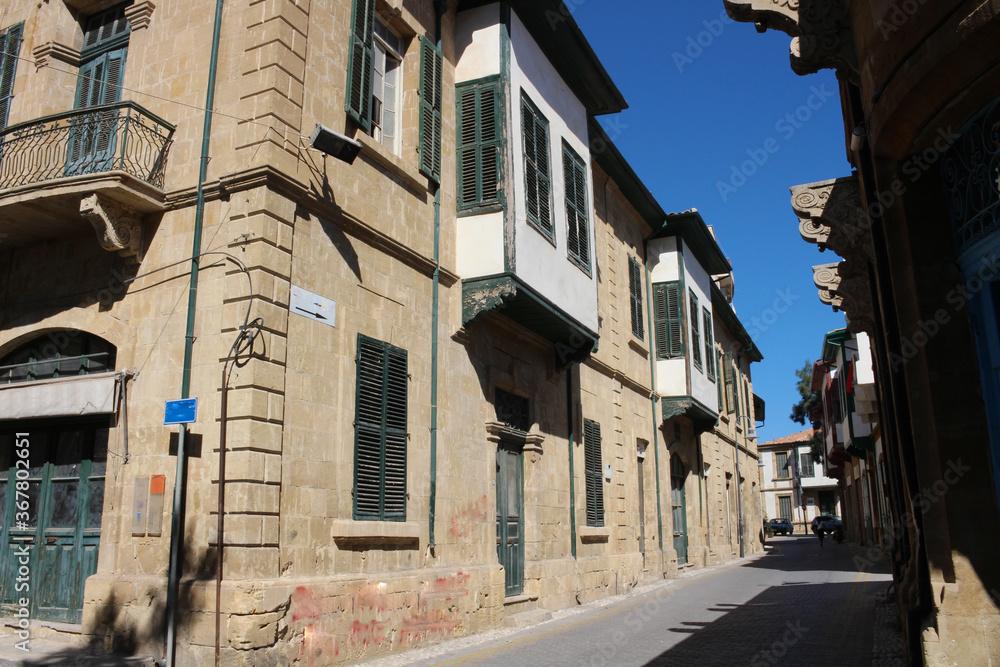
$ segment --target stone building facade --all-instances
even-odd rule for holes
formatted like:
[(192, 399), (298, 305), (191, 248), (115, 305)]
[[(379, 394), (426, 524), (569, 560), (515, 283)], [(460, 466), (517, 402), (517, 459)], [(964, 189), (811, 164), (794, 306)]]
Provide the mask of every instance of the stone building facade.
[(874, 370), (879, 434), (884, 447), (891, 524), (886, 531), (909, 656), (915, 664), (988, 664), (1000, 657), (1000, 571), (995, 565), (1000, 538), (1000, 394), (997, 303), (1000, 193), (998, 124), (1000, 14), (994, 4), (957, 0), (931, 3), (835, 0), (809, 3), (724, 0), (730, 17), (790, 34), (792, 70), (805, 76), (826, 67), (836, 70), (840, 86), (846, 156), (853, 174), (831, 174), (830, 180), (792, 187), (792, 203), (803, 239), (841, 255), (843, 261), (813, 268), (821, 299), (846, 314), (849, 331), (870, 335)]
[[(742, 507), (744, 553), (756, 550), (752, 467), (756, 452), (750, 363), (761, 359), (720, 290), (733, 271), (699, 215), (664, 213), (593, 118), (622, 110), (626, 104), (571, 18), (550, 2), (217, 1), (215, 14), (185, 3), (71, 1), (5, 5), (0, 88), (4, 123), (0, 175), (0, 458), (4, 473), (4, 546), (30, 545), (32, 630), (78, 633), (109, 648), (154, 655), (175, 652), (179, 665), (226, 664), (335, 664), (502, 625), (516, 614), (577, 604), (735, 554), (732, 501)], [(16, 615), (15, 561), (5, 559), (1, 589), (4, 616)], [(197, 414), (166, 427), (165, 400), (197, 398)], [(28, 482), (24, 524), (14, 490)], [(685, 298), (667, 304), (665, 282)]]

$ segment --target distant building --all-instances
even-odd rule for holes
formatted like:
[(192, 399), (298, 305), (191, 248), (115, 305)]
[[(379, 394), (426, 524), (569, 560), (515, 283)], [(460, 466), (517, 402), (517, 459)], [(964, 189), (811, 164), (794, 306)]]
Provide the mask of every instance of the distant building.
[(784, 518), (793, 522), (796, 532), (808, 534), (813, 517), (822, 514), (840, 517), (842, 513), (838, 480), (826, 475), (826, 453), (822, 451), (818, 461), (813, 458), (812, 443), (815, 432), (811, 427), (802, 431), (774, 440), (759, 444), (763, 476), (764, 512), (767, 519)]

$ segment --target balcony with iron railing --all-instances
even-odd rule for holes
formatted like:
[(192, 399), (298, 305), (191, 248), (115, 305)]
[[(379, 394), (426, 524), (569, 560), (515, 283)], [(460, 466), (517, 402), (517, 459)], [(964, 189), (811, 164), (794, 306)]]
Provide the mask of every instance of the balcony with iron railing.
[(139, 226), (140, 237), (142, 220), (147, 214), (165, 211), (164, 172), (175, 127), (134, 102), (126, 101), (65, 112), (10, 126), (0, 131), (0, 230), (6, 244), (24, 245), (79, 229), (84, 218), (94, 226), (103, 247), (135, 255), (136, 238), (122, 240), (122, 229), (114, 229), (116, 222), (132, 220), (126, 225)]

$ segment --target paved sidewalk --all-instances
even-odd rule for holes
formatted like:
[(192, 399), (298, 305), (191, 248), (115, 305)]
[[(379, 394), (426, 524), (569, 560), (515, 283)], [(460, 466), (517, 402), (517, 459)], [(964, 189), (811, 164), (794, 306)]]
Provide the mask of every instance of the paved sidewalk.
[(28, 644), (28, 652), (17, 648), (17, 643), (21, 641), (17, 636), (11, 634), (12, 628), (3, 626), (4, 635), (0, 636), (0, 667), (25, 667), (49, 665), (92, 667), (153, 667), (154, 663), (152, 658), (133, 657), (115, 654), (108, 654), (83, 644), (51, 638), (30, 638)]

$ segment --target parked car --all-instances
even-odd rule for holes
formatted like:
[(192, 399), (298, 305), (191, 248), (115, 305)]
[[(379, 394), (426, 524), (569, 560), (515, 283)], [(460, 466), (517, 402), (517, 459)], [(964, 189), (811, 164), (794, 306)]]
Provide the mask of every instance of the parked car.
[(794, 534), (793, 525), (790, 520), (781, 518), (776, 518), (769, 521), (768, 527), (772, 534), (776, 535), (781, 534), (781, 535)]
[(818, 515), (812, 520), (811, 529), (814, 533), (820, 530), (826, 534), (832, 534), (842, 530), (842, 524), (841, 520), (830, 515)]

